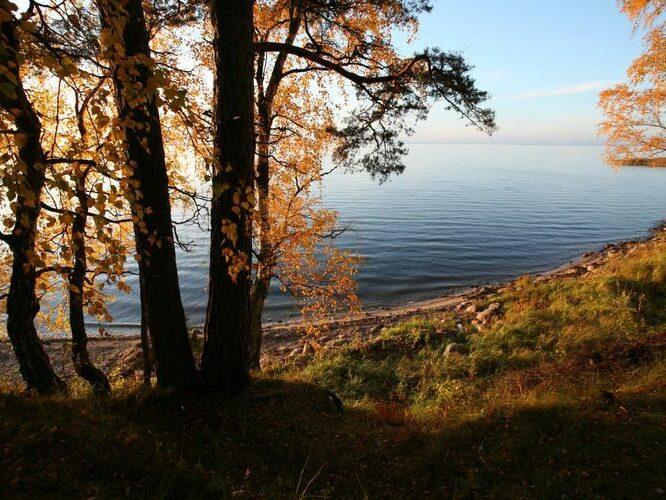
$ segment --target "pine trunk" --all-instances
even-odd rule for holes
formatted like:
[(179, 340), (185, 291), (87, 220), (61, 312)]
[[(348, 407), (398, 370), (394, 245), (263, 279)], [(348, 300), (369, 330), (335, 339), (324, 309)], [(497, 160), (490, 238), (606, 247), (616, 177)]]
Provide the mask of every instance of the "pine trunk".
[(216, 157), (214, 163), (209, 286), (209, 296), (204, 334), (205, 338), (202, 359), (202, 376), (206, 385), (214, 391), (229, 395), (241, 393), (249, 384), (248, 348), (250, 317), (249, 288), (251, 257), (251, 214), (253, 199), (254, 124), (253, 95), (253, 0), (212, 0), (211, 5), (215, 69), (214, 110), (214, 149)]
[(195, 386), (197, 376), (179, 288), (164, 149), (160, 120), (154, 91), (150, 90), (149, 80), (153, 76), (147, 30), (141, 0), (98, 0), (102, 25), (111, 35), (108, 52), (111, 63), (120, 124), (124, 128), (130, 187), (129, 195), (135, 227), (135, 242), (145, 302), (146, 323), (154, 351), (157, 380), (159, 387), (187, 390)]
[(19, 369), (29, 389), (45, 394), (53, 393), (66, 388), (65, 384), (55, 373), (38, 337), (34, 323), (35, 317), (39, 310), (39, 303), (35, 292), (36, 274), (34, 263), (31, 258), (35, 253), (35, 237), (40, 209), (40, 202), (45, 180), (45, 156), (40, 143), (41, 123), (26, 95), (19, 72), (20, 47), (9, 1), (0, 0), (3, 19), (10, 18), (0, 23), (0, 62), (6, 71), (0, 74), (0, 107), (13, 119), (17, 137), (21, 137), (17, 169), (23, 169), (16, 200), (15, 223), (12, 234), (3, 236), (3, 240), (9, 245), (13, 255), (13, 260), (9, 294), (7, 300), (7, 332), (19, 364)]
[(140, 334), (143, 358), (143, 382), (144, 386), (149, 387), (151, 386), (152, 371), (153, 365), (153, 360), (152, 347), (150, 341), (148, 329), (144, 290), (144, 285), (140, 282), (141, 321), (141, 327)]

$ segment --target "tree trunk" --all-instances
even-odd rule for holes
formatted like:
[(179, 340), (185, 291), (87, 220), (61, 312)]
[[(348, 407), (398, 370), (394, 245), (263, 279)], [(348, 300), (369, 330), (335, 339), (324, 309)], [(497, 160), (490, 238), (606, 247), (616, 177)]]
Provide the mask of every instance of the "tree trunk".
[(18, 170), (23, 170), (18, 183), (15, 213), (15, 224), (11, 235), (3, 235), (2, 239), (9, 245), (13, 255), (12, 273), (7, 304), (7, 331), (23, 377), (29, 390), (33, 389), (46, 395), (66, 388), (65, 384), (55, 373), (39, 339), (34, 324), (34, 319), (39, 309), (39, 303), (35, 292), (36, 274), (33, 259), (35, 252), (35, 236), (40, 209), (40, 201), (45, 179), (45, 156), (40, 143), (41, 123), (26, 95), (19, 74), (20, 47), (9, 1), (0, 0), (0, 8), (4, 21), (0, 23), (0, 65), (6, 69), (0, 76), (0, 105), (8, 116), (13, 116), (19, 150)]
[[(262, 316), (276, 262), (276, 248), (271, 240), (270, 201), (270, 149), (273, 118), (273, 104), (281, 82), (287, 57), (286, 52), (280, 52), (276, 58), (267, 87), (264, 88), (263, 76), (264, 54), (260, 54), (258, 59), (256, 77), (258, 89), (257, 107), (258, 123), (258, 134), (255, 178), (259, 220), (258, 230), (259, 236), (259, 250), (257, 271), (252, 289), (249, 352), (250, 368), (260, 370), (260, 364), (262, 337)], [(292, 44), (297, 34), (301, 23), (301, 16), (297, 8), (293, 8), (285, 43)]]
[(257, 147), (256, 178), (258, 214), (259, 220), (258, 228), (259, 244), (258, 264), (251, 295), (251, 314), (249, 352), (250, 369), (260, 370), (261, 347), (262, 341), (262, 319), (264, 306), (269, 290), (275, 263), (274, 246), (270, 239), (269, 184), (269, 147), (271, 122), (270, 117), (270, 104), (260, 95), (259, 114), (259, 135)]
[(98, 0), (102, 25), (110, 37), (106, 51), (111, 64), (120, 124), (124, 128), (126, 153), (130, 184), (128, 188), (134, 223), (137, 257), (144, 290), (146, 321), (155, 355), (157, 382), (160, 387), (182, 390), (192, 389), (196, 382), (196, 369), (187, 331), (178, 280), (168, 186), (168, 181), (159, 113), (155, 100), (155, 93), (148, 84), (153, 75), (148, 38), (141, 0)]
[(263, 331), (262, 326), (262, 321), (264, 305), (269, 291), (271, 278), (264, 279), (260, 277), (257, 277), (252, 287), (251, 304), (250, 329), (249, 352), (249, 361), (250, 369), (257, 370), (261, 370), (261, 362), (260, 364)]
[(85, 191), (85, 173), (77, 180), (76, 193), (79, 204), (72, 226), (72, 240), (74, 263), (73, 268), (69, 275), (69, 283), (70, 287), (69, 296), (70, 326), (72, 337), (72, 359), (76, 373), (90, 384), (96, 395), (110, 395), (111, 387), (105, 374), (90, 361), (87, 346), (87, 335), (85, 327), (83, 305), (83, 293), (87, 264), (85, 232), (88, 213), (88, 197)]
[(204, 333), (205, 337), (202, 359), (202, 377), (208, 387), (218, 392), (229, 395), (242, 392), (249, 383), (248, 349), (250, 316), (249, 285), (251, 258), (251, 214), (253, 202), (254, 120), (253, 87), (253, 0), (211, 0), (215, 71), (214, 109), (214, 149), (216, 157), (214, 163), (209, 286), (209, 296)]
[(153, 362), (152, 347), (150, 343), (147, 321), (146, 306), (145, 302), (144, 287), (143, 283), (140, 280), (141, 322), (140, 333), (143, 358), (143, 385), (150, 388), (151, 384)]

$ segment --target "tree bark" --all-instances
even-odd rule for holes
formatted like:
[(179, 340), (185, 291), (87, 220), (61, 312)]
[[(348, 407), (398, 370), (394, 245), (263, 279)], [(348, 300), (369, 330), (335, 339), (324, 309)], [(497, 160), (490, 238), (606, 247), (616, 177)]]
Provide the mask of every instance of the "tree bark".
[(253, 82), (253, 0), (211, 0), (215, 70), (214, 109), (214, 163), (209, 284), (209, 295), (204, 333), (205, 338), (201, 365), (203, 380), (208, 387), (223, 394), (230, 395), (241, 393), (249, 385), (248, 347), (250, 318), (249, 287), (251, 256), (251, 215), (253, 199), (254, 123)]
[(250, 329), (249, 348), (249, 365), (251, 370), (261, 370), (261, 352), (263, 333), (262, 321), (264, 305), (269, 291), (271, 278), (265, 278), (257, 276), (252, 286), (251, 303)]
[(96, 395), (110, 395), (111, 387), (105, 374), (90, 361), (87, 346), (88, 339), (85, 327), (83, 304), (83, 293), (87, 264), (85, 232), (88, 213), (88, 197), (85, 191), (85, 173), (77, 179), (76, 193), (79, 204), (72, 226), (72, 240), (74, 263), (73, 268), (69, 275), (69, 296), (70, 326), (72, 337), (72, 359), (76, 373), (90, 384)]
[(269, 187), (270, 178), (269, 173), (269, 152), (270, 130), (272, 120), (270, 119), (271, 105), (264, 97), (259, 96), (259, 129), (257, 149), (256, 176), (256, 181), (259, 248), (257, 269), (252, 288), (251, 299), (251, 310), (249, 348), (249, 361), (251, 369), (260, 370), (260, 364), (262, 337), (262, 319), (264, 306), (269, 290), (275, 263), (275, 250), (270, 238), (271, 226), (270, 222), (269, 199), (270, 194)]
[(150, 343), (147, 321), (146, 306), (145, 302), (144, 287), (143, 283), (140, 280), (141, 322), (140, 333), (143, 358), (143, 382), (144, 386), (149, 387), (151, 386), (152, 371), (153, 365), (153, 360), (152, 347)]
[[(262, 319), (264, 306), (270, 287), (271, 281), (276, 263), (275, 246), (271, 240), (270, 201), (270, 149), (273, 118), (273, 104), (283, 77), (283, 72), (288, 56), (287, 52), (280, 52), (276, 57), (267, 86), (263, 86), (263, 69), (265, 54), (259, 53), (256, 76), (258, 91), (257, 103), (258, 131), (255, 178), (259, 221), (258, 228), (259, 243), (258, 264), (255, 279), (252, 287), (249, 353), (250, 368), (260, 370), (260, 364), (262, 337)], [(291, 8), (289, 29), (285, 41), (286, 45), (293, 43), (301, 25), (301, 14), (295, 6)]]
[(143, 287), (146, 321), (155, 355), (157, 382), (160, 387), (187, 390), (195, 387), (197, 376), (191, 346), (188, 339), (186, 322), (179, 288), (164, 149), (160, 120), (154, 91), (150, 90), (149, 81), (153, 75), (148, 36), (141, 0), (98, 0), (102, 26), (111, 36), (108, 51), (111, 64), (120, 124), (124, 129), (129, 184), (129, 196), (133, 215), (137, 256)]
[(7, 331), (19, 364), (19, 369), (29, 389), (45, 394), (53, 393), (66, 388), (65, 383), (55, 374), (36, 332), (34, 319), (39, 309), (39, 303), (35, 292), (36, 274), (33, 260), (35, 252), (35, 237), (40, 209), (40, 200), (45, 181), (45, 155), (40, 143), (41, 133), (41, 123), (25, 93), (19, 72), (20, 45), (8, 0), (0, 0), (0, 9), (4, 20), (0, 24), (0, 63), (6, 70), (0, 74), (0, 105), (8, 115), (12, 116), (17, 134), (21, 139), (17, 169), (24, 171), (19, 176), (15, 211), (15, 224), (11, 235), (3, 235), (3, 239), (9, 246), (13, 255), (13, 260), (9, 294), (7, 300)]

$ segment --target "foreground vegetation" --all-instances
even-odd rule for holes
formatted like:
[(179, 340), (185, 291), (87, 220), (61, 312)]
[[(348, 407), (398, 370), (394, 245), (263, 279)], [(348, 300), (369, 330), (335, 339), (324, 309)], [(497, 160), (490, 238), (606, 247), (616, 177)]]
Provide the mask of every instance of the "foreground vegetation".
[[(666, 491), (666, 245), (663, 238), (638, 248), (629, 255), (612, 257), (604, 266), (583, 276), (541, 282), (524, 277), (487, 300), (501, 305), (497, 317), (479, 332), (471, 324), (469, 314), (449, 312), (432, 314), (385, 330), (369, 341), (340, 351), (273, 365), (257, 378), (250, 393), (232, 400), (177, 399), (163, 392), (145, 391), (117, 379), (114, 397), (95, 400), (82, 385), (76, 398), (25, 396), (6, 388), (0, 396), (1, 491), (18, 497), (53, 496), (99, 497), (120, 496), (177, 497), (279, 496), (382, 497), (476, 496), (532, 498), (589, 497), (658, 497)], [(345, 406), (338, 409), (325, 389), (335, 392)]]

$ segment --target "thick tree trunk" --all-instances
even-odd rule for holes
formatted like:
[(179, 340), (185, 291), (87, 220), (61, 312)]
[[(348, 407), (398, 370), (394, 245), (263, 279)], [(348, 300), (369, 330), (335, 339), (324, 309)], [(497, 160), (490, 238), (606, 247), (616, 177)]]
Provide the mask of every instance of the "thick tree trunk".
[(202, 359), (202, 377), (209, 388), (227, 395), (241, 393), (249, 383), (248, 349), (250, 316), (249, 285), (251, 258), (251, 215), (253, 200), (254, 123), (253, 96), (253, 0), (211, 0), (211, 9), (215, 57), (214, 124), (214, 149), (216, 157), (214, 163), (209, 286), (209, 298), (204, 332), (205, 338)]
[(72, 226), (72, 241), (74, 261), (74, 266), (69, 275), (69, 283), (70, 287), (69, 296), (70, 326), (72, 337), (72, 359), (76, 373), (90, 384), (96, 395), (107, 395), (111, 393), (111, 387), (105, 374), (90, 361), (87, 346), (88, 339), (85, 327), (83, 304), (83, 293), (87, 264), (85, 232), (87, 218), (88, 214), (87, 197), (85, 190), (85, 174), (77, 182), (76, 192), (79, 204)]
[(159, 113), (155, 100), (155, 94), (149, 83), (153, 73), (147, 32), (141, 0), (97, 0), (102, 22), (111, 39), (106, 50), (113, 69), (113, 80), (121, 125), (124, 129), (129, 177), (129, 195), (135, 227), (135, 241), (145, 301), (146, 322), (154, 351), (158, 386), (184, 390), (192, 388), (197, 380), (195, 364), (187, 333), (186, 322), (179, 289), (164, 150)]
[(39, 339), (34, 324), (34, 319), (39, 309), (39, 304), (35, 291), (36, 275), (34, 263), (31, 259), (35, 253), (35, 235), (40, 209), (40, 199), (45, 180), (45, 156), (40, 143), (41, 123), (26, 95), (19, 74), (20, 47), (9, 1), (0, 0), (3, 19), (11, 19), (0, 23), (0, 65), (6, 69), (0, 76), (0, 105), (9, 116), (13, 116), (16, 133), (20, 139), (17, 171), (22, 170), (22, 174), (17, 174), (18, 184), (15, 214), (15, 224), (11, 235), (4, 235), (2, 239), (9, 245), (13, 255), (12, 273), (7, 301), (7, 331), (20, 367), (20, 371), (29, 389), (48, 394), (65, 388), (65, 384), (55, 373)]

